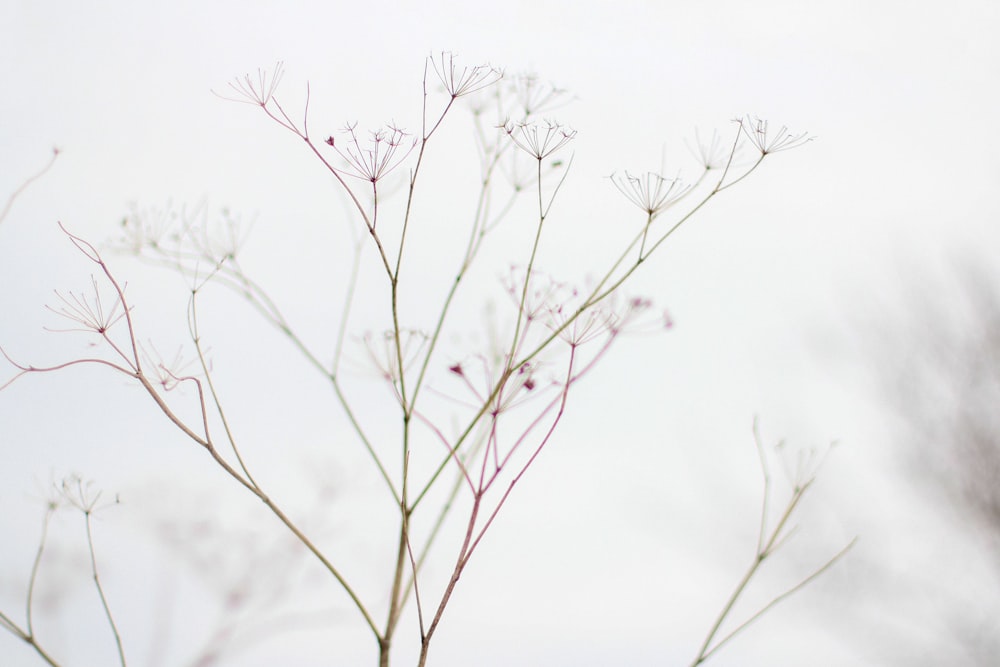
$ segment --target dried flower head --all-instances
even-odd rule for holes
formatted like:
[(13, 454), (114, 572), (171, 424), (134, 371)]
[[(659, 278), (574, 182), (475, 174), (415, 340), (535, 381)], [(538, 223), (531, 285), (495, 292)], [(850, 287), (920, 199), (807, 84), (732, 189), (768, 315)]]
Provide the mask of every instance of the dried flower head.
[(520, 308), (526, 320), (530, 322), (542, 317), (548, 318), (553, 311), (561, 310), (578, 297), (578, 291), (568, 283), (559, 281), (547, 274), (539, 271), (532, 272), (529, 284), (525, 290), (525, 273), (523, 267), (511, 266), (507, 277), (503, 279), (504, 288), (514, 305)]
[[(574, 308), (569, 308), (562, 306), (550, 309), (544, 322), (551, 331), (559, 331), (560, 338), (572, 346), (576, 347), (603, 336), (609, 332), (615, 319), (613, 313), (601, 305), (596, 305), (577, 315)], [(570, 323), (570, 316), (576, 316)]]
[[(177, 213), (169, 207), (162, 209), (141, 209), (133, 202), (128, 215), (123, 218), (120, 224), (122, 234), (117, 241), (117, 250), (138, 256), (145, 248), (160, 249), (176, 224)], [(176, 240), (176, 233), (169, 239)]]
[(696, 128), (694, 147), (687, 143), (689, 149), (703, 167), (707, 170), (724, 168), (732, 158), (730, 151), (722, 141), (717, 131), (713, 130), (710, 140), (704, 141)]
[(543, 113), (550, 112), (567, 104), (572, 100), (567, 91), (547, 82), (541, 82), (535, 74), (520, 74), (509, 79), (509, 88), (508, 93), (514, 101), (518, 114), (523, 113), (524, 118)]
[(212, 219), (207, 202), (203, 201), (193, 207), (183, 206), (178, 210), (169, 203), (163, 208), (139, 208), (133, 205), (129, 214), (121, 222), (121, 236), (117, 239), (116, 250), (185, 268), (194, 272), (194, 265), (207, 262), (209, 266), (217, 266), (235, 259), (246, 241), (246, 233), (240, 217), (224, 207)]
[(433, 57), (428, 58), (437, 76), (447, 92), (453, 99), (474, 93), (493, 85), (503, 78), (503, 71), (489, 65), (481, 65), (458, 68), (454, 62), (454, 55), (449, 52), (442, 52), (437, 60)]
[(653, 307), (653, 303), (650, 299), (642, 297), (633, 297), (620, 302), (616, 293), (599, 303), (590, 306), (577, 315), (578, 304), (562, 304), (549, 310), (543, 323), (551, 330), (558, 331), (561, 339), (575, 347), (599, 338), (611, 339), (628, 330), (629, 334), (647, 331), (659, 331), (671, 327), (671, 321), (666, 313), (653, 318), (646, 316)]
[(355, 124), (348, 125), (341, 131), (349, 137), (342, 148), (332, 135), (326, 139), (326, 143), (333, 148), (349, 165), (355, 177), (374, 183), (391, 171), (405, 159), (417, 144), (417, 139), (407, 140), (409, 134), (391, 124), (370, 133), (369, 147), (361, 147)]
[(284, 73), (282, 61), (278, 61), (275, 66), (270, 72), (264, 69), (258, 68), (256, 80), (249, 73), (228, 84), (230, 89), (235, 93), (236, 97), (227, 97), (220, 95), (220, 97), (233, 101), (266, 107), (273, 97)]
[(141, 346), (140, 350), (145, 362), (146, 369), (152, 369), (156, 384), (160, 385), (164, 391), (170, 391), (177, 387), (184, 379), (191, 379), (186, 369), (192, 366), (197, 360), (185, 360), (183, 353), (183, 348), (179, 347), (171, 360), (166, 361), (150, 340), (146, 346)]
[[(74, 474), (63, 479), (55, 488), (57, 496), (86, 514), (90, 514), (97, 510), (120, 502), (117, 493), (114, 500), (98, 507), (98, 503), (103, 495), (100, 490), (95, 490), (92, 481), (86, 481)], [(60, 504), (57, 500), (53, 500), (52, 504)]]
[(540, 124), (534, 123), (506, 121), (503, 125), (503, 129), (518, 147), (539, 161), (548, 157), (565, 145), (575, 137), (576, 131), (552, 121), (545, 121)]
[(749, 116), (733, 121), (740, 124), (740, 128), (749, 141), (763, 155), (790, 149), (800, 146), (814, 139), (805, 132), (797, 134), (791, 134), (786, 126), (782, 126), (777, 132), (770, 134), (767, 120)]
[(116, 295), (110, 309), (106, 309), (95, 277), (92, 276), (93, 296), (88, 297), (82, 293), (64, 296), (57, 291), (55, 293), (63, 305), (57, 308), (46, 306), (47, 309), (82, 326), (82, 328), (61, 329), (56, 331), (90, 331), (103, 335), (115, 324), (125, 316), (125, 311), (120, 297)]
[[(462, 361), (448, 366), (449, 372), (456, 376), (471, 396), (471, 400), (457, 397), (454, 399), (472, 409), (482, 408), (482, 403), (495, 391), (496, 385), (504, 375), (506, 355), (500, 355), (476, 353), (467, 357)], [(539, 375), (540, 363), (527, 362), (512, 370), (507, 377), (501, 390), (497, 392), (489, 408), (490, 414), (496, 416), (520, 405), (529, 399), (535, 397), (534, 390), (539, 388)], [(546, 381), (541, 388), (549, 385)]]
[(634, 176), (626, 171), (624, 175), (612, 174), (610, 178), (618, 190), (630, 201), (649, 215), (651, 219), (658, 215), (678, 201), (689, 191), (691, 186), (684, 184), (679, 178), (667, 179), (653, 172), (648, 172), (642, 176)]
[(420, 330), (406, 329), (399, 332), (400, 340), (399, 344), (404, 369), (400, 369), (399, 358), (397, 350), (396, 335), (393, 331), (387, 330), (380, 334), (366, 333), (363, 337), (363, 342), (368, 353), (368, 357), (375, 366), (383, 379), (394, 384), (398, 382), (402, 376), (402, 372), (416, 360), (428, 341), (428, 335)]
[(788, 451), (786, 441), (782, 440), (774, 445), (775, 451), (780, 455), (782, 467), (787, 480), (797, 492), (810, 485), (814, 480), (825, 463), (830, 452), (837, 444), (836, 440), (823, 449), (813, 447), (805, 448), (796, 448), (792, 451)]

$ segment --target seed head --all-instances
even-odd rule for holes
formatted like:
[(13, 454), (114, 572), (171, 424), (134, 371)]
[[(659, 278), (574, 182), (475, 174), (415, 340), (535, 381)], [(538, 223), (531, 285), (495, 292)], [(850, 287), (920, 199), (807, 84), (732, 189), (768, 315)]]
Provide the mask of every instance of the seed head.
[(536, 159), (540, 161), (551, 155), (568, 143), (575, 137), (576, 131), (552, 121), (545, 121), (541, 124), (524, 122), (516, 122), (507, 121), (501, 126), (518, 147)]
[(816, 137), (809, 136), (807, 132), (796, 134), (791, 134), (786, 126), (782, 126), (777, 132), (770, 135), (768, 121), (749, 115), (734, 121), (740, 124), (741, 130), (753, 146), (763, 155), (791, 149), (803, 145)]
[(653, 172), (648, 172), (642, 176), (634, 176), (626, 171), (623, 175), (613, 174), (610, 177), (617, 189), (630, 201), (653, 218), (677, 202), (690, 190), (690, 186), (683, 183), (679, 178), (667, 179)]

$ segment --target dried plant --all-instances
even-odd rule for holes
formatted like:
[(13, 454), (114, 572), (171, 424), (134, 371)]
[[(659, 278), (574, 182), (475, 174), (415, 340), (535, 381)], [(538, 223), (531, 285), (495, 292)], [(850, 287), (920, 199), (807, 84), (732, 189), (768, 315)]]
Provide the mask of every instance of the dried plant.
[(99, 575), (97, 558), (93, 535), (92, 518), (95, 513), (119, 502), (117, 497), (109, 503), (100, 504), (102, 492), (94, 490), (92, 483), (83, 481), (80, 477), (74, 475), (64, 479), (54, 487), (44, 515), (39, 543), (33, 563), (27, 588), (25, 604), (25, 620), (23, 628), (5, 613), (0, 612), (0, 626), (30, 646), (43, 661), (52, 667), (60, 667), (62, 663), (58, 662), (41, 644), (34, 628), (35, 590), (47, 543), (50, 522), (54, 513), (61, 508), (68, 506), (77, 509), (84, 517), (90, 574), (114, 641), (121, 666), (127, 666), (123, 644)]
[[(611, 182), (641, 211), (641, 228), (629, 234), (583, 288), (541, 272), (545, 254), (541, 242), (572, 165), (571, 145), (577, 133), (559, 121), (538, 117), (565, 106), (567, 93), (532, 76), (508, 77), (492, 66), (459, 66), (452, 54), (428, 58), (424, 73), (422, 126), (412, 134), (391, 123), (365, 135), (351, 122), (336, 136), (315, 140), (309, 129), (309, 88), (300, 117), (278, 100), (282, 64), (230, 83), (231, 99), (258, 107), (268, 118), (300, 139), (348, 200), (360, 233), (339, 321), (326, 338), (329, 349), (315, 350), (240, 262), (244, 237), (237, 219), (224, 210), (218, 225), (210, 225), (205, 207), (153, 215), (136, 210), (124, 220), (117, 249), (183, 274), (191, 290), (188, 311), (192, 373), (179, 352), (168, 362), (157, 351), (127, 298), (125, 288), (96, 247), (65, 229), (67, 237), (97, 269), (92, 295), (67, 293), (52, 310), (73, 323), (72, 330), (99, 336), (104, 354), (46, 366), (25, 364), (2, 352), (17, 372), (3, 387), (28, 374), (50, 374), (78, 364), (102, 365), (137, 383), (181, 436), (201, 448), (233, 481), (263, 504), (339, 586), (376, 644), (378, 665), (388, 667), (406, 605), (415, 606), (420, 667), (427, 665), (433, 640), (461, 578), (510, 495), (552, 438), (566, 413), (570, 390), (607, 356), (614, 343), (629, 332), (670, 327), (670, 317), (656, 313), (649, 298), (625, 295), (625, 284), (674, 232), (714, 198), (751, 174), (767, 155), (806, 143), (806, 134), (768, 133), (766, 121), (741, 120), (728, 149), (722, 149), (716, 134), (706, 146), (699, 139), (700, 173), (689, 182), (655, 173), (614, 175)], [(221, 285), (251, 304), (326, 382), (396, 509), (396, 524), (373, 528), (393, 533), (393, 569), (382, 596), (363, 596), (343, 568), (344, 555), (324, 550), (254, 476), (215, 382), (199, 323), (201, 295), (208, 285)], [(452, 117), (460, 99), (471, 109), (478, 151), (479, 190), (460, 255), (435, 261), (454, 263), (453, 279), (436, 298), (438, 307), (428, 328), (411, 322), (401, 284), (422, 290), (419, 267), (407, 263), (412, 236), (424, 232), (414, 222), (425, 159), (445, 119)], [(446, 333), (455, 328), (456, 295), (469, 289), (466, 279), (484, 244), (500, 223), (529, 227), (531, 240), (512, 261), (503, 285), (510, 302), (509, 321), (494, 331), (486, 348), (459, 356), (445, 348)], [(352, 380), (341, 369), (351, 340), (359, 341), (379, 377), (388, 385), (400, 437), (397, 443), (382, 442), (359, 410)], [(370, 245), (387, 294), (383, 330), (349, 335), (356, 297), (361, 291), (362, 243)], [(802, 479), (776, 528), (766, 538), (767, 499), (755, 562), (709, 635), (695, 664), (712, 654), (743, 626), (713, 645), (718, 629), (758, 565), (777, 548), (787, 519), (812, 481)], [(393, 224), (379, 224), (387, 174), (406, 171), (406, 197)], [(4, 626), (53, 664), (36, 642), (31, 626), (23, 630), (3, 615)], [(517, 200), (530, 192), (533, 214), (528, 221), (509, 221)], [(754, 145), (760, 156), (742, 168), (733, 161), (742, 140)], [(442, 527), (449, 519), (463, 526), (456, 544), (442, 544)], [(443, 88), (442, 108), (432, 111), (431, 72)], [(444, 580), (428, 575), (425, 565), (432, 558), (448, 567)], [(95, 499), (79, 487), (78, 507), (89, 517)], [(173, 390), (183, 385), (195, 391), (183, 397)], [(197, 417), (188, 418), (193, 401)]]

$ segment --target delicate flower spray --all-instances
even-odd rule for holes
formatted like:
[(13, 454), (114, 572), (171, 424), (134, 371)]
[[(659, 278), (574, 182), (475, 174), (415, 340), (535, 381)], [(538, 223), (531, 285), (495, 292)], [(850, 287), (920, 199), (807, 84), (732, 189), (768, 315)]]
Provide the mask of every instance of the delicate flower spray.
[[(357, 229), (355, 262), (337, 325), (318, 349), (240, 263), (243, 235), (228, 210), (215, 228), (192, 213), (151, 216), (136, 210), (124, 221), (118, 250), (181, 273), (188, 281), (189, 360), (179, 352), (168, 362), (161, 357), (110, 266), (95, 246), (67, 231), (67, 237), (96, 268), (92, 296), (60, 293), (54, 312), (97, 342), (93, 356), (40, 367), (15, 360), (16, 354), (2, 352), (15, 371), (2, 387), (28, 374), (49, 374), (80, 364), (100, 365), (140, 386), (180, 437), (200, 447), (216, 466), (273, 514), (338, 586), (360, 626), (371, 635), (379, 667), (388, 667), (395, 644), (416, 639), (417, 666), (427, 666), (432, 644), (463, 573), (516, 486), (551, 441), (565, 414), (571, 391), (627, 332), (668, 328), (673, 323), (646, 298), (626, 295), (625, 284), (677, 229), (720, 194), (747, 178), (768, 155), (799, 146), (812, 139), (751, 117), (738, 120), (731, 142), (698, 140), (694, 152), (701, 166), (695, 179), (628, 171), (612, 174), (610, 181), (639, 212), (642, 225), (620, 241), (606, 266), (595, 266), (586, 286), (573, 286), (543, 271), (542, 241), (554, 206), (571, 171), (575, 130), (548, 117), (570, 100), (565, 92), (532, 76), (508, 76), (493, 66), (461, 66), (450, 52), (426, 59), (421, 127), (412, 133), (392, 123), (364, 133), (354, 122), (317, 140), (310, 129), (308, 85), (300, 113), (278, 101), (282, 64), (230, 83), (230, 98), (251, 105), (300, 141), (347, 199)], [(392, 533), (392, 570), (378, 596), (362, 593), (349, 574), (350, 554), (326, 550), (261, 484), (224, 407), (199, 321), (202, 290), (217, 283), (251, 304), (267, 326), (275, 328), (326, 384), (396, 511), (394, 524), (367, 528)], [(409, 321), (403, 285), (420, 284), (420, 273), (404, 261), (412, 238), (423, 233), (414, 212), (431, 205), (418, 196), (428, 155), (436, 149), (439, 128), (462, 107), (470, 110), (478, 154), (479, 190), (461, 254), (433, 259), (454, 266), (454, 279), (434, 298), (439, 307), (427, 329)], [(459, 354), (448, 347), (458, 298), (475, 285), (465, 279), (501, 223), (523, 228), (531, 242), (511, 261), (501, 284), (509, 302), (509, 321), (496, 325), (483, 349)], [(759, 566), (784, 540), (786, 522), (813, 478), (798, 479), (788, 506), (773, 530), (767, 531), (770, 477), (758, 436), (765, 481), (765, 502), (755, 563), (734, 592), (692, 664), (703, 662), (762, 612), (719, 639), (719, 630)], [(389, 390), (385, 408), (399, 426), (399, 441), (385, 443), (360, 408), (352, 375), (341, 372), (354, 340)], [(382, 280), (384, 329), (354, 334), (351, 326), (361, 275)], [(405, 201), (392, 224), (384, 224), (387, 175), (406, 173)], [(30, 627), (0, 613), (0, 625), (32, 646), (44, 662), (58, 664)], [(78, 506), (88, 517), (97, 498), (78, 485)], [(529, 197), (529, 220), (512, 220), (515, 201)], [(415, 610), (414, 624), (401, 631), (404, 610)], [(102, 590), (102, 598), (119, 649), (122, 644)], [(756, 153), (749, 161), (735, 159), (742, 146)], [(461, 526), (450, 543), (442, 526)], [(359, 273), (362, 261), (374, 262), (375, 272)], [(809, 579), (836, 562), (843, 551), (818, 568)], [(804, 583), (773, 598), (776, 602)]]

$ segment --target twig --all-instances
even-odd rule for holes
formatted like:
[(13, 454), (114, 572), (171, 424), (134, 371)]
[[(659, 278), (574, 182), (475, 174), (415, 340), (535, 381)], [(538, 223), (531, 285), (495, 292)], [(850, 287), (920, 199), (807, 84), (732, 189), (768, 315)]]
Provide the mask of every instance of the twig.
[(57, 158), (60, 152), (58, 148), (53, 148), (52, 154), (49, 160), (43, 168), (22, 182), (22, 184), (11, 193), (2, 211), (0, 211), (0, 224), (5, 219), (13, 205), (14, 201), (34, 182), (46, 174), (53, 165)]
[(120, 634), (111, 612), (98, 572), (96, 557), (92, 533), (92, 509), (84, 510), (88, 548), (90, 558), (92, 574), (95, 586), (101, 601), (104, 612), (114, 637), (120, 661), (122, 667), (126, 667), (126, 660)]
[(760, 459), (764, 487), (759, 536), (753, 561), (737, 585), (713, 624), (690, 667), (696, 667), (701, 664), (738, 634), (778, 603), (799, 590), (824, 572), (842, 557), (855, 544), (856, 538), (800, 582), (778, 595), (720, 640), (713, 642), (723, 623), (729, 616), (738, 600), (743, 594), (765, 560), (784, 544), (787, 538), (784, 529), (794, 511), (814, 480), (814, 474), (803, 481), (796, 480), (792, 495), (777, 523), (769, 535), (766, 529), (770, 489), (770, 475), (758, 429), (758, 422), (755, 417), (753, 429), (754, 437)]

